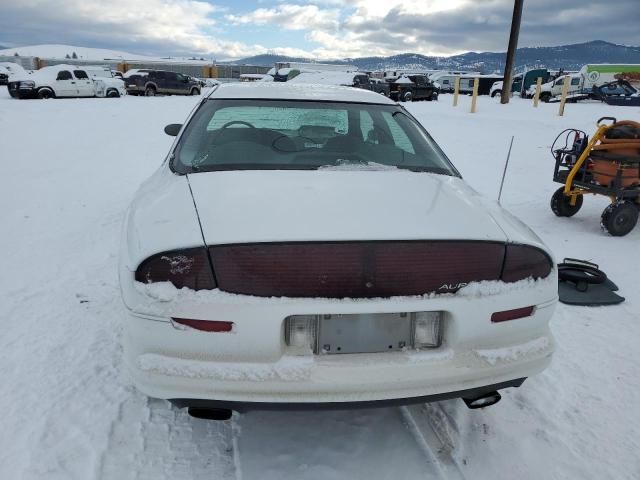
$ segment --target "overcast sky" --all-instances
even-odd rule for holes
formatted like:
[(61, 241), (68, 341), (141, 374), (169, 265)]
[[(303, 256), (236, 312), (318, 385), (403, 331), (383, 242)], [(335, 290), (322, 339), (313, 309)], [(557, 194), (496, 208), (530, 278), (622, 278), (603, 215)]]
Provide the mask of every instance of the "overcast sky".
[[(172, 55), (199, 54), (218, 59), (237, 58), (268, 52), (324, 58), (339, 58), (412, 52), (430, 55), (449, 55), (469, 51), (505, 51), (514, 0), (320, 0), (308, 2), (281, 0), (210, 0), (0, 0), (0, 44), (11, 47), (46, 43), (105, 48), (152, 55)], [(525, 0), (519, 46), (544, 46), (583, 42), (598, 39), (629, 45), (640, 45), (640, 0), (619, 0), (612, 2), (581, 0)]]

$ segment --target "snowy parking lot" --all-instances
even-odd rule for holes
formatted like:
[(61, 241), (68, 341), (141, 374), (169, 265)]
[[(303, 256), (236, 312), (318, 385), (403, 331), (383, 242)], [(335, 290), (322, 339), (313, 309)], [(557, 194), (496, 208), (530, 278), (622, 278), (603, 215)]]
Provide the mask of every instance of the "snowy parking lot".
[(0, 434), (0, 479), (175, 479), (433, 479), (640, 479), (640, 348), (640, 292), (636, 275), (640, 264), (640, 226), (623, 238), (610, 237), (600, 230), (600, 215), (607, 203), (602, 197), (586, 197), (582, 210), (573, 218), (555, 218), (548, 201), (559, 185), (552, 183), (553, 162), (548, 148), (558, 133), (569, 126), (592, 133), (599, 117), (640, 120), (640, 108), (612, 107), (599, 103), (567, 105), (564, 118), (557, 115), (558, 105), (542, 104), (537, 109), (518, 97), (503, 107), (497, 99), (480, 97), (477, 114), (469, 114), (469, 98), (464, 96), (454, 109), (449, 94), (437, 101), (408, 104), (409, 110), (424, 124), (473, 188), (495, 199), (511, 135), (515, 138), (501, 203), (535, 230), (560, 260), (569, 256), (596, 262), (619, 286), (626, 301), (619, 306), (594, 308), (559, 305), (551, 326), (558, 345), (551, 368), (517, 388), (504, 391), (502, 401), (491, 409), (470, 411), (460, 399), (413, 407), (325, 412), (250, 412), (219, 423), (193, 419), (164, 401), (148, 399), (134, 390), (122, 368), (120, 339), (124, 314), (118, 287), (117, 262), (120, 231), (124, 213), (138, 185), (160, 165), (173, 139), (162, 132), (165, 124), (182, 122), (200, 97), (179, 97), (13, 101), (3, 87), (0, 91), (0, 182), (3, 265), (0, 287), (3, 331), (0, 340), (0, 405), (4, 414)]

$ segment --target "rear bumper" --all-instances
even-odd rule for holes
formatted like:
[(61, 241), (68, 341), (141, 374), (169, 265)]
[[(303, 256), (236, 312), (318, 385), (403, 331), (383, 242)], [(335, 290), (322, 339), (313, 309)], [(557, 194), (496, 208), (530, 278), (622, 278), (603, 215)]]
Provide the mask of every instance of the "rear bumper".
[(242, 412), (253, 410), (284, 410), (288, 411), (299, 410), (334, 410), (349, 409), (378, 408), (427, 403), (459, 398), (468, 399), (473, 399), (489, 393), (507, 388), (521, 386), (527, 378), (520, 378), (509, 381), (476, 388), (417, 397), (401, 398), (384, 400), (341, 402), (329, 402), (290, 403), (275, 402), (271, 403), (259, 402), (220, 401), (182, 398), (168, 400), (179, 408), (186, 408), (191, 407), (213, 409), (227, 409)]
[[(452, 398), (480, 389), (495, 390), (500, 385), (537, 374), (549, 365), (555, 346), (548, 325), (556, 304), (557, 280), (553, 274), (548, 281), (540, 281), (538, 285), (480, 297), (451, 295), (346, 301), (332, 301), (324, 299), (274, 299), (225, 294), (221, 292), (189, 292), (185, 298), (174, 298), (153, 314), (129, 313), (125, 323), (125, 362), (135, 384), (142, 392), (152, 397), (168, 399), (192, 399), (243, 404), (318, 404), (376, 402)], [(376, 313), (432, 310), (447, 311), (443, 327), (443, 344), (440, 348), (377, 353), (331, 355), (294, 352), (284, 343), (284, 319), (291, 314), (354, 313)], [(178, 329), (169, 321), (171, 316), (187, 318), (234, 321), (234, 331), (227, 333), (215, 333)], [(494, 324), (489, 321), (493, 312), (516, 308), (536, 304), (535, 314), (526, 318)], [(139, 291), (126, 293), (122, 292), (130, 306)]]

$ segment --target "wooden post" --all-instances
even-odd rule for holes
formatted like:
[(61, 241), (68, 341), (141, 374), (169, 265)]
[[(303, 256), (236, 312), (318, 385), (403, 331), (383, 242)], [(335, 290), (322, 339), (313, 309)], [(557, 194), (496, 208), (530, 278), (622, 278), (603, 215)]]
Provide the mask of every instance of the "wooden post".
[(454, 90), (453, 105), (455, 108), (458, 104), (458, 101), (460, 85), (460, 76), (456, 76), (455, 78), (454, 85)]
[(559, 110), (559, 116), (563, 116), (564, 114), (564, 110), (570, 82), (570, 76), (566, 75), (564, 78), (562, 90), (561, 99)]
[(478, 93), (479, 83), (479, 78), (475, 78), (474, 80), (473, 93), (471, 107), (471, 113), (476, 113), (476, 109)]
[(538, 76), (536, 84), (536, 88), (534, 96), (534, 101), (533, 105), (534, 107), (538, 107), (539, 99), (541, 91), (542, 78)]

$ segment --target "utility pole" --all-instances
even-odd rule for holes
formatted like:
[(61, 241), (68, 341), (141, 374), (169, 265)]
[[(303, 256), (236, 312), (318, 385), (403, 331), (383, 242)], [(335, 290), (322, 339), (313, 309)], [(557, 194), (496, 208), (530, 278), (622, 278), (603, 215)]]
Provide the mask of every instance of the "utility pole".
[(513, 75), (513, 64), (518, 42), (523, 6), (523, 0), (514, 0), (514, 6), (509, 41), (506, 61), (504, 73), (503, 85), (501, 97), (501, 104), (505, 104), (508, 103), (511, 95), (511, 90)]

